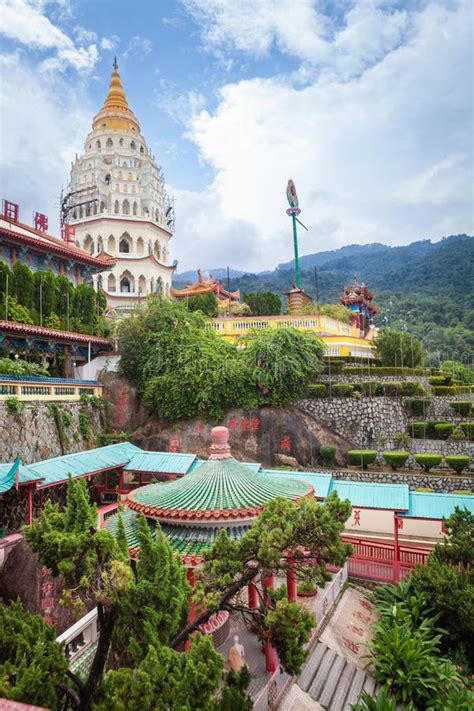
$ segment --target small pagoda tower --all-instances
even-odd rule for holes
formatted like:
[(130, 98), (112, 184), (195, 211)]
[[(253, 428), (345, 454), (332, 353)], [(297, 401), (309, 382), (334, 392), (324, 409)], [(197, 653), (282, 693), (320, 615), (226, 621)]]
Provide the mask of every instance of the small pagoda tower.
[(343, 295), (340, 298), (340, 303), (344, 305), (349, 310), (352, 323), (359, 328), (359, 331), (365, 335), (368, 333), (370, 327), (373, 322), (373, 317), (380, 311), (372, 302), (374, 298), (374, 292), (370, 291), (365, 281), (360, 284), (357, 275), (355, 275), (352, 285), (344, 287)]

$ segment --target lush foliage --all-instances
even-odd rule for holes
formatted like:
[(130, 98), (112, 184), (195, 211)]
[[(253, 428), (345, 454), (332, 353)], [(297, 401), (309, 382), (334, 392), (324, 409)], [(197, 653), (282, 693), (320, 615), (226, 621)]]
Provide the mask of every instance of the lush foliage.
[(434, 428), (440, 439), (447, 439), (452, 433), (455, 427), (453, 423), (441, 423), (435, 423)]
[(22, 359), (0, 358), (0, 373), (8, 375), (32, 375), (44, 377), (48, 377), (48, 371), (38, 364), (26, 361)]
[(441, 370), (448, 372), (455, 378), (463, 383), (468, 384), (474, 384), (474, 370), (473, 366), (464, 365), (458, 361), (451, 360), (442, 362), (441, 366)]
[(233, 407), (253, 407), (259, 404), (285, 405), (303, 393), (307, 381), (320, 370), (323, 345), (316, 339), (312, 339), (291, 329), (279, 329), (272, 333), (256, 333), (243, 351), (226, 342), (207, 327), (202, 313), (188, 311), (184, 304), (166, 299), (152, 299), (147, 305), (120, 324), (119, 333), (122, 372), (139, 386), (147, 404), (161, 416), (172, 419), (200, 416), (217, 418)]
[(458, 473), (460, 473), (469, 466), (470, 459), (468, 455), (448, 455), (444, 457), (448, 466), (452, 469)]
[(469, 416), (474, 410), (474, 403), (470, 401), (453, 401), (449, 403), (451, 408), (457, 413), (464, 417)]
[(416, 463), (420, 465), (424, 470), (428, 472), (433, 468), (439, 466), (442, 460), (442, 455), (427, 453), (423, 454), (415, 454), (415, 459)]
[(216, 317), (218, 314), (217, 298), (214, 292), (207, 292), (209, 293), (194, 296), (186, 300), (186, 306), (191, 311), (200, 311), (208, 317)]
[(386, 463), (394, 470), (404, 466), (409, 456), (409, 452), (405, 451), (399, 451), (393, 450), (383, 452), (383, 456)]
[(409, 412), (413, 416), (426, 416), (427, 411), (431, 400), (430, 398), (413, 398), (415, 399), (406, 400), (405, 405)]
[(308, 385), (306, 391), (308, 398), (321, 398), (326, 397), (326, 387), (324, 383), (314, 383)]
[(66, 682), (66, 673), (68, 666), (62, 647), (55, 642), (55, 628), (45, 622), (42, 618), (23, 609), (21, 603), (17, 602), (10, 605), (0, 605), (0, 697), (49, 708), (57, 708), (59, 693), (58, 684)]
[(6, 407), (9, 414), (17, 418), (22, 412), (24, 407), (24, 403), (20, 399), (15, 396), (11, 396), (6, 399), (5, 402)]
[(387, 692), (386, 688), (382, 687), (375, 697), (366, 691), (363, 691), (361, 696), (359, 702), (351, 706), (351, 711), (415, 711), (415, 710), (412, 704), (406, 705), (401, 709), (396, 699)]
[(323, 466), (330, 468), (333, 468), (335, 463), (336, 447), (331, 445), (320, 445), (320, 453), (322, 458)]
[(281, 299), (279, 295), (274, 293), (271, 291), (260, 291), (254, 293), (248, 292), (244, 292), (243, 297), (243, 301), (250, 307), (251, 315), (255, 316), (268, 315), (277, 315), (281, 313)]
[(108, 327), (104, 318), (106, 299), (103, 292), (96, 292), (92, 286), (82, 284), (75, 287), (64, 275), (56, 275), (50, 270), (33, 272), (28, 266), (17, 260), (11, 271), (5, 262), (0, 262), (0, 304), (4, 304), (8, 279), (8, 318), (22, 323), (34, 324), (98, 335), (108, 335)]
[(350, 464), (362, 467), (364, 469), (366, 469), (368, 465), (372, 463), (376, 460), (377, 454), (376, 450), (349, 450), (347, 454)]
[(386, 328), (381, 329), (375, 340), (375, 344), (376, 350), (383, 366), (405, 366), (413, 368), (421, 364), (423, 353), (421, 343), (415, 338), (408, 333)]

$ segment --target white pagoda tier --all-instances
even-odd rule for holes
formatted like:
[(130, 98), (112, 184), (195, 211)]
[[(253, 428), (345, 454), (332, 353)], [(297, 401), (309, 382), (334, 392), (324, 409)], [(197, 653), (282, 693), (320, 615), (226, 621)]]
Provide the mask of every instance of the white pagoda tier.
[(170, 264), (170, 241), (174, 224), (173, 207), (165, 191), (164, 178), (141, 133), (139, 123), (129, 106), (122, 86), (116, 61), (114, 62), (110, 87), (103, 106), (93, 119), (92, 130), (86, 138), (84, 154), (76, 158), (71, 167), (70, 182), (62, 202), (63, 218), (75, 230), (74, 237), (77, 245), (94, 255), (105, 253), (116, 258), (116, 265), (111, 271), (94, 277), (95, 286), (104, 290), (111, 314), (127, 313), (140, 300), (153, 293), (169, 294), (174, 266)]

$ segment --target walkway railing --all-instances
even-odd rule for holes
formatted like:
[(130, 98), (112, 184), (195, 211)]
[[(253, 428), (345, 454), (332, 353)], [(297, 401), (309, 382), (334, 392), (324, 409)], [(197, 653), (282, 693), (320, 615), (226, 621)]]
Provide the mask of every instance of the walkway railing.
[(79, 380), (68, 378), (54, 378), (31, 376), (0, 375), (0, 402), (15, 397), (22, 401), (79, 401), (82, 394), (98, 396), (102, 395), (103, 385), (97, 381)]
[(76, 673), (84, 666), (91, 657), (95, 650), (98, 639), (98, 619), (97, 608), (94, 608), (79, 620), (56, 639), (57, 643), (64, 643), (65, 647), (65, 654), (69, 662), (70, 669)]

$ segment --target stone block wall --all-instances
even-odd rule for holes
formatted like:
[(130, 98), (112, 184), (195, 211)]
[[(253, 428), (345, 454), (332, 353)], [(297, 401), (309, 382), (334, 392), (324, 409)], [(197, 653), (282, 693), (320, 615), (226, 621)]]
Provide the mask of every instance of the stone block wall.
[(459, 476), (455, 476), (451, 474), (441, 475), (423, 473), (417, 474), (410, 474), (398, 472), (386, 472), (368, 471), (364, 472), (348, 470), (331, 471), (333, 479), (340, 479), (361, 482), (397, 484), (407, 484), (412, 491), (421, 488), (432, 488), (435, 492), (446, 493), (457, 491), (470, 491), (474, 492), (474, 477), (465, 475)]
[[(69, 403), (57, 403), (59, 410), (69, 413), (71, 417), (71, 423), (68, 427), (64, 427), (64, 435), (61, 439), (54, 415), (47, 403), (37, 402), (25, 402), (21, 414), (16, 416), (9, 413), (4, 403), (0, 403), (0, 462), (12, 462), (18, 457), (26, 464), (61, 455), (85, 450), (95, 446), (96, 436), (106, 430), (105, 413), (103, 409), (97, 409), (85, 404), (77, 402)], [(84, 440), (81, 434), (79, 423), (79, 415), (81, 411), (87, 414), (91, 436), (89, 440)]]

